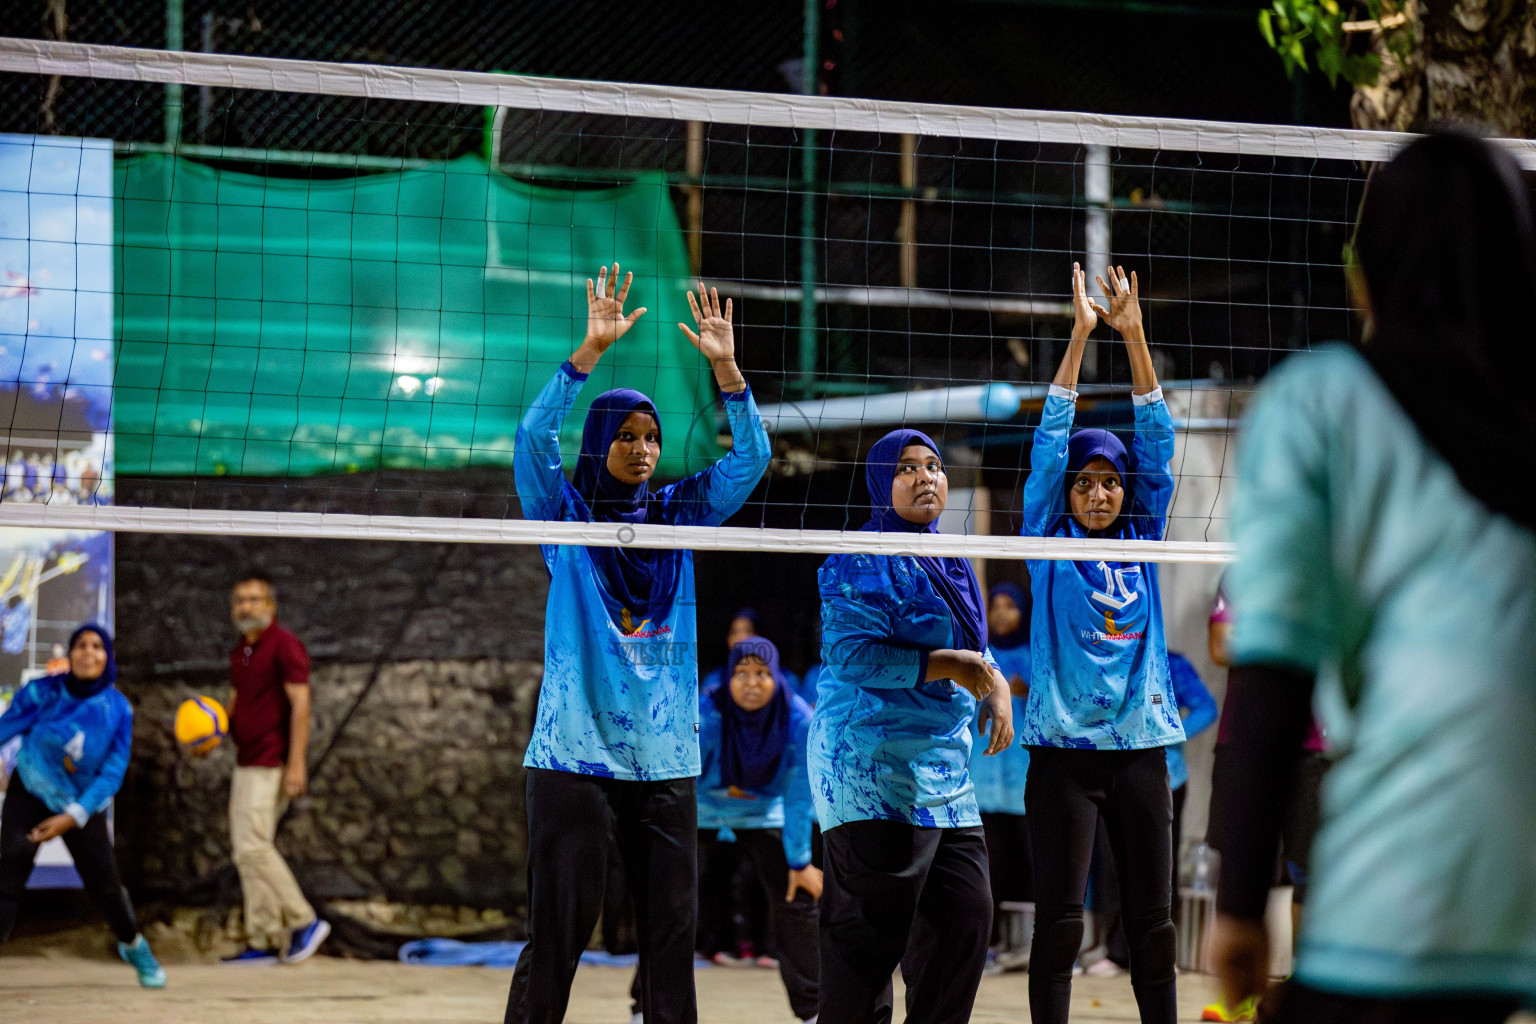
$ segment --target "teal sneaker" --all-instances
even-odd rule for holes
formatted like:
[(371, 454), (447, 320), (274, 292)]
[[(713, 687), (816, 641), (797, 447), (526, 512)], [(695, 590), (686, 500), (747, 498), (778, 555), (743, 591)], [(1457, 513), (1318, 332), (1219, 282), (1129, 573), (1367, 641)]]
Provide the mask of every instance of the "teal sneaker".
[(132, 944), (118, 943), (117, 949), (121, 958), (136, 969), (139, 982), (143, 988), (164, 988), (168, 979), (165, 972), (154, 956), (147, 942), (141, 934), (137, 936)]

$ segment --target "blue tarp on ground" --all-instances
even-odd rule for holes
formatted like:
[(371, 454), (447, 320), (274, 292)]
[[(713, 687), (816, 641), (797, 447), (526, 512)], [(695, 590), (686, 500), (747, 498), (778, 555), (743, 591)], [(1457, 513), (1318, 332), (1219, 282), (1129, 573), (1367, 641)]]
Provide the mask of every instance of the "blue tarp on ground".
[[(478, 966), (513, 969), (526, 942), (518, 941), (499, 941), (470, 943), (444, 938), (427, 938), (406, 943), (400, 948), (399, 957), (401, 963), (428, 966)], [(588, 951), (581, 954), (580, 963), (589, 966), (634, 967), (639, 959), (636, 954), (614, 955), (601, 951)]]

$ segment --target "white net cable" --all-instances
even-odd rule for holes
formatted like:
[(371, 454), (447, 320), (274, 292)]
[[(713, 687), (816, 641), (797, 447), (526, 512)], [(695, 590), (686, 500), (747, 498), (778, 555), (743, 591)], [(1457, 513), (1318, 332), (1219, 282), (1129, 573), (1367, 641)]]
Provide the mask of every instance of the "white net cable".
[[(899, 537), (852, 530), (858, 523), (835, 513), (860, 504), (849, 482), (836, 494), (768, 489), (758, 527), (622, 526), (518, 520), (509, 509), (486, 516), (168, 507), (152, 497), (121, 505), (51, 500), (45, 487), (8, 485), (0, 526), (197, 534), (834, 553), (860, 551), (994, 558), (1221, 563), (1233, 553), (1220, 539), (1233, 428), (1256, 378), (1283, 352), (1349, 333), (1340, 296), (1312, 297), (1309, 273), (1338, 260), (1309, 250), (1339, 244), (1361, 194), (1366, 166), (1386, 159), (1411, 137), (1388, 133), (756, 93), (0, 38), (0, 73), (178, 86), (258, 101), (269, 94), (486, 108), (490, 165), (535, 184), (559, 161), (566, 183), (580, 183), (580, 160), (541, 157), (606, 151), (625, 174), (647, 173), (643, 150), (680, 167), (665, 183), (680, 209), (719, 196), (709, 218), (685, 224), (707, 256), (692, 267), (738, 304), (738, 352), (775, 338), (779, 365), (742, 363), (775, 441), (776, 470), (797, 466), (801, 480), (833, 467), (846, 478), (873, 439), (901, 422), (941, 425), (975, 462), (948, 461), (991, 487), (962, 488), (970, 516), (1004, 521), (1019, 506), (1031, 410), (1037, 411), (1072, 313), (1064, 295), (1067, 268), (1080, 258), (1093, 276), (1110, 259), (1174, 286), (1144, 292), (1153, 349), (1172, 353), (1159, 369), (1179, 438), (1168, 540), (1152, 542), (1023, 538), (1000, 530)], [(183, 144), (173, 136), (159, 151), (173, 157), (367, 171), (442, 166), (416, 157)], [(1113, 344), (1098, 344), (1108, 363), (1085, 371), (1079, 421), (1128, 430), (1129, 388)], [(487, 228), (486, 274), (506, 286), (575, 289), (597, 268), (537, 269)], [(394, 354), (391, 400), (430, 399), (451, 375), (447, 356)], [(508, 440), (463, 441), (460, 465), (504, 465)], [(1016, 364), (1006, 381), (985, 374), (994, 343), (1006, 336)], [(748, 270), (753, 247), (782, 248), (782, 274)], [(695, 411), (688, 444), (711, 444), (724, 421)], [(801, 196), (826, 206), (812, 231), (792, 224)], [(234, 466), (256, 488), (281, 489), (285, 474)], [(832, 280), (831, 267), (847, 251), (864, 272), (861, 280)], [(1527, 168), (1536, 168), (1536, 141), (1502, 140)], [(837, 528), (779, 528), (809, 510)], [(969, 277), (955, 269), (962, 261), (1011, 269)], [(296, 451), (308, 442), (302, 413), (285, 446)], [(495, 376), (500, 365), (488, 356), (463, 374)], [(920, 233), (911, 220), (931, 208), (944, 216)], [(697, 374), (699, 366), (656, 365), (656, 373)], [(155, 384), (158, 413), (178, 385)], [(722, 153), (733, 161), (731, 176), (709, 170)], [(156, 149), (123, 139), (118, 155)], [(545, 380), (555, 363), (518, 369)], [(591, 183), (614, 185), (614, 173), (599, 169)], [(749, 318), (748, 302), (781, 316)], [(14, 459), (8, 480), (33, 472)], [(225, 469), (178, 471), (205, 480)], [(1225, 276), (1230, 287), (1218, 297), (1210, 282)], [(573, 349), (581, 326), (564, 319)], [(938, 275), (918, 260), (937, 253)], [(32, 282), (10, 285), (24, 300)], [(1205, 370), (1212, 351), (1226, 362)]]

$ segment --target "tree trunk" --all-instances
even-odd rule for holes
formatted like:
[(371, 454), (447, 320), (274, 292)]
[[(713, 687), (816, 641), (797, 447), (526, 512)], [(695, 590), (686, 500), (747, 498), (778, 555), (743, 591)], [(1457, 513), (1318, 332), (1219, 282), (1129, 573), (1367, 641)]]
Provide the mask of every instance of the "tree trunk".
[(1536, 138), (1536, 4), (1530, 0), (1407, 0), (1404, 6), (1416, 44), (1405, 59), (1388, 50), (1380, 32), (1374, 33), (1370, 44), (1383, 61), (1377, 85), (1357, 87), (1351, 103), (1352, 122), (1359, 128), (1419, 132), (1437, 122), (1477, 122), (1503, 137)]

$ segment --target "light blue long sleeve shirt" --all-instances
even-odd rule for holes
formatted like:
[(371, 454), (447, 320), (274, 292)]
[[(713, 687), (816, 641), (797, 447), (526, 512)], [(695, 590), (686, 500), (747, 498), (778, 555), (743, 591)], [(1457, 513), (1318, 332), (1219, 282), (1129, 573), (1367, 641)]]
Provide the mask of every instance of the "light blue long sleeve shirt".
[[(1156, 564), (1030, 560), (1033, 606), (1031, 622), (1032, 668), (1031, 691), (1019, 732), (1022, 744), (1093, 749), (1144, 749), (1183, 741), (1184, 733), (1168, 683), (1169, 674)], [(1083, 538), (1088, 535), (1066, 510), (1067, 461), (1077, 394), (1052, 385), (1031, 450), (1031, 470), (1024, 487), (1022, 536)], [(1160, 390), (1134, 397), (1135, 434), (1131, 447), (1131, 502), (1122, 539), (1162, 540), (1175, 482), (1169, 468), (1174, 449), (1174, 426)]]
[[(1029, 763), (1029, 751), (1016, 739), (1011, 746), (991, 757), (985, 756), (986, 743), (973, 742), (970, 772), (980, 812), (1024, 815), (1026, 811), (1024, 795)], [(1013, 648), (992, 648), (991, 652), (1003, 676), (1010, 681), (1017, 677), (1027, 685), (1030, 679), (1031, 650), (1028, 644)], [(1015, 724), (1022, 721), (1027, 699), (1016, 695), (1011, 698)]]
[(723, 786), (720, 781), (721, 715), (712, 695), (702, 694), (699, 703), (702, 768), (698, 784), (698, 828), (742, 830), (759, 829), (780, 829), (788, 866), (797, 870), (811, 863), (811, 839), (814, 811), (808, 776), (807, 742), (812, 715), (810, 707), (790, 693), (791, 721), (788, 740), (772, 783), (760, 789), (743, 790)]
[(1299, 942), (1295, 978), (1326, 991), (1379, 996), (1498, 991), (1536, 1000), (1536, 657), (1536, 535), (1473, 499), (1357, 351), (1336, 345), (1292, 356), (1265, 380), (1240, 432), (1232, 526), (1239, 557), (1226, 582), (1236, 616), (1231, 642), (1234, 664), (1280, 664), (1318, 673), (1317, 705), (1336, 759), (1322, 788), (1322, 823), (1311, 854), (1307, 911)]
[[(663, 612), (626, 628), (611, 614), (602, 577), (583, 546), (545, 545), (540, 547), (551, 578), (546, 610), (545, 670), (525, 766), (630, 780), (666, 780), (699, 774), (697, 645), (692, 552), (683, 551), (676, 590)], [(659, 490), (667, 525), (718, 525), (739, 509), (767, 468), (772, 450), (749, 390), (724, 396), (733, 440), (732, 450), (709, 469)], [(562, 473), (558, 433), (586, 378), (565, 364), (542, 390), (519, 427), (514, 457), (515, 482), (526, 518), (583, 522), (576, 493)]]
[[(1187, 739), (1192, 739), (1216, 723), (1219, 717), (1219, 707), (1188, 658), (1171, 651), (1168, 655), (1170, 671), (1170, 683), (1175, 709), (1188, 709), (1189, 713), (1183, 719), (1183, 726)], [(1182, 743), (1166, 747), (1170, 789), (1176, 790), (1187, 784), (1189, 775)]]
[(928, 651), (954, 648), (952, 613), (914, 557), (857, 554), (830, 556), (817, 573), (822, 603), (823, 659), (810, 735), (810, 766), (817, 816), (824, 831), (855, 820), (897, 820), (920, 826), (967, 827), (981, 824), (969, 770), (978, 704), (970, 694), (949, 680), (926, 682)]
[(64, 674), (39, 678), (22, 687), (0, 719), (0, 747), (19, 735), (23, 737), (15, 768), (28, 790), (54, 812), (70, 814), (81, 828), (94, 815), (105, 809), (121, 786), (129, 759), (132, 737), (132, 707), (122, 693), (110, 686), (87, 698), (77, 698), (67, 690)]

